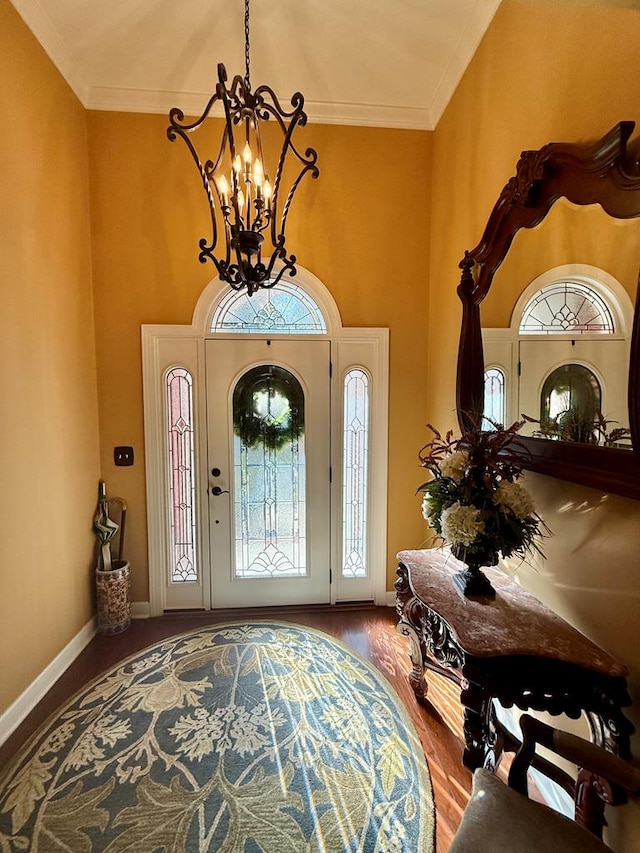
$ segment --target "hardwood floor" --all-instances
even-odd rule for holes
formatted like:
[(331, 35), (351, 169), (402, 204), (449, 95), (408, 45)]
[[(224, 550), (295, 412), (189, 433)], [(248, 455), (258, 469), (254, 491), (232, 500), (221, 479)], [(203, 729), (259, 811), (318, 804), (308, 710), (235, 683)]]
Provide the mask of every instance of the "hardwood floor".
[(157, 618), (134, 621), (128, 631), (112, 637), (96, 636), (23, 723), (0, 748), (0, 767), (6, 762), (50, 714), (85, 684), (126, 657), (162, 639), (203, 625), (241, 619), (274, 618), (318, 629), (342, 641), (375, 666), (386, 676), (405, 705), (420, 737), (431, 773), (436, 810), (436, 853), (444, 853), (448, 850), (470, 792), (472, 774), (461, 765), (462, 743), (462, 718), (456, 687), (445, 679), (430, 676), (430, 698), (433, 705), (418, 703), (408, 681), (410, 666), (408, 655), (408, 640), (396, 631), (397, 617), (393, 608), (339, 606), (331, 608), (281, 608), (213, 611), (205, 613), (173, 613)]

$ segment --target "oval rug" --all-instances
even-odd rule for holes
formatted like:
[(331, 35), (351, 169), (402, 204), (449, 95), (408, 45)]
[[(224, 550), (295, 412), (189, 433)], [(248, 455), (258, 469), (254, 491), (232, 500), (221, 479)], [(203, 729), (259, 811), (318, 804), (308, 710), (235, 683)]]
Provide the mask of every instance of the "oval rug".
[(132, 656), (85, 687), (35, 734), (0, 777), (0, 849), (36, 853), (153, 853), (185, 851), (296, 853), (303, 851), (375, 851), (411, 853), (433, 850), (434, 818), (431, 783), (421, 744), (405, 709), (381, 674), (340, 642), (316, 630), (279, 622), (262, 621), (208, 626), (166, 640)]

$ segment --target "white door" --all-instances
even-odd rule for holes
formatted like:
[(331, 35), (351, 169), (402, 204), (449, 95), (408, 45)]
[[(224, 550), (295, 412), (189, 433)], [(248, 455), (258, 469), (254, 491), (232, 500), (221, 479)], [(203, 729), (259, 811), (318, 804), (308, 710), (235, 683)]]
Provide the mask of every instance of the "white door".
[[(520, 340), (519, 415), (523, 413), (534, 418), (540, 418), (541, 393), (544, 381), (554, 369), (566, 364), (579, 364), (589, 368), (599, 381), (602, 396), (601, 409), (605, 419), (612, 422), (609, 429), (619, 426), (628, 427), (627, 384), (627, 371), (620, 366), (628, 364), (628, 349), (626, 341), (605, 339), (541, 340)], [(526, 424), (522, 434), (529, 434), (538, 428), (538, 424)]]
[(330, 341), (251, 339), (206, 340), (207, 437), (211, 595), (212, 608), (288, 604), (326, 603), (330, 600)]

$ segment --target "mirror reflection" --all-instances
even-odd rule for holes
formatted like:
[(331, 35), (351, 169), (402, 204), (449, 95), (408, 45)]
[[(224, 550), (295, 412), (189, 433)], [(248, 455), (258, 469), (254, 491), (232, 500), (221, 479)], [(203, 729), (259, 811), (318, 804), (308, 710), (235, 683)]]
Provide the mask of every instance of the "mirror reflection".
[(523, 434), (556, 440), (630, 449), (628, 404), (627, 400), (629, 355), (640, 254), (640, 220), (610, 218), (599, 205), (578, 206), (561, 197), (538, 227), (520, 230), (494, 278), (491, 289), (481, 306), (485, 372), (485, 418), (508, 424), (524, 415), (531, 419), (523, 429)]

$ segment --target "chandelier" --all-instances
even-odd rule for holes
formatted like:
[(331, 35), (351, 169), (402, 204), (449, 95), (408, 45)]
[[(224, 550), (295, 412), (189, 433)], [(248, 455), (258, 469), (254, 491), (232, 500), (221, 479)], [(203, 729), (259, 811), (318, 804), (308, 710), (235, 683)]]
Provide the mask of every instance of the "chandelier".
[[(245, 0), (244, 30), (245, 34), (245, 76), (236, 75), (228, 88), (226, 70), (223, 64), (218, 64), (218, 84), (201, 117), (193, 123), (184, 123), (184, 112), (176, 107), (169, 112), (168, 138), (173, 142), (178, 136), (184, 140), (198, 168), (208, 200), (211, 215), (212, 237), (210, 243), (203, 237), (199, 242), (201, 263), (212, 260), (220, 278), (237, 291), (246, 287), (250, 296), (260, 288), (274, 287), (286, 271), (292, 278), (296, 273), (296, 255), (286, 255), (285, 230), (288, 212), (298, 186), (308, 171), (314, 179), (318, 177), (317, 152), (308, 147), (303, 156), (293, 144), (292, 137), (296, 126), (307, 123), (303, 95), (297, 91), (291, 98), (291, 112), (283, 109), (272, 89), (265, 84), (251, 91), (250, 74), (249, 0)], [(225, 125), (217, 157), (201, 161), (189, 135), (206, 121), (217, 102), (222, 105)], [(281, 150), (268, 169), (265, 160), (260, 126), (273, 118), (282, 136)], [(226, 244), (217, 257), (214, 253), (221, 231)], [(277, 259), (282, 263), (274, 269)]]

